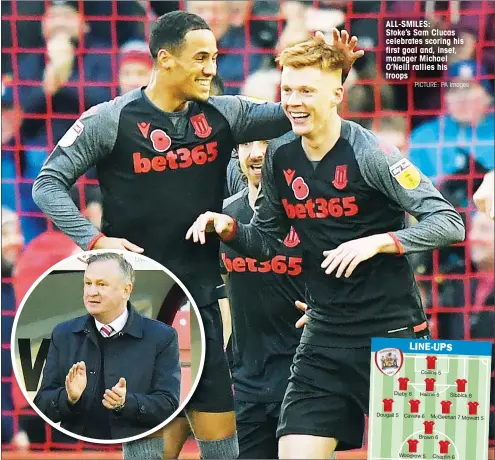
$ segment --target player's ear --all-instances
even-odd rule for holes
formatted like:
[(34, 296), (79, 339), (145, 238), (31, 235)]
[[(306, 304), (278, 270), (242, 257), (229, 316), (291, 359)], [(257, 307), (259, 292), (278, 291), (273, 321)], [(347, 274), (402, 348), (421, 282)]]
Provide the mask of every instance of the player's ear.
[(131, 295), (133, 288), (133, 284), (131, 283), (126, 284), (126, 285), (124, 289), (124, 293), (123, 297), (129, 299)]
[(168, 51), (165, 49), (160, 49), (157, 54), (157, 63), (159, 68), (166, 70), (170, 70), (173, 65), (174, 60), (174, 56)]
[(335, 105), (337, 106), (342, 103), (343, 100), (344, 90), (343, 86), (338, 86), (340, 87), (335, 88), (333, 96), (334, 102)]

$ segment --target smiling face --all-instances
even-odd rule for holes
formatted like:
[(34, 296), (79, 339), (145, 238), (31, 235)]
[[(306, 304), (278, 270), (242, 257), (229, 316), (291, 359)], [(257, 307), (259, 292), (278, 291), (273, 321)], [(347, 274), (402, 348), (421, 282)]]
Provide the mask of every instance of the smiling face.
[(205, 101), (210, 97), (211, 82), (217, 71), (217, 59), (218, 51), (215, 38), (212, 32), (207, 29), (189, 31), (185, 36), (183, 46), (173, 54), (163, 49), (158, 52), (158, 60), (164, 68), (168, 70), (166, 78), (167, 86), (173, 91), (177, 98), (185, 100), (194, 100)]
[(259, 185), (261, 178), (261, 170), (268, 145), (268, 141), (256, 141), (245, 144), (240, 144), (238, 150), (238, 154), (241, 170), (245, 175), (250, 183), (256, 187)]
[(305, 136), (324, 130), (331, 111), (336, 111), (337, 105), (342, 101), (343, 93), (341, 82), (341, 71), (325, 71), (313, 66), (297, 68), (287, 66), (283, 68), (281, 80), (281, 102), (284, 110), (291, 123), (295, 134)]
[(132, 290), (132, 283), (126, 283), (125, 277), (121, 271), (118, 262), (114, 260), (101, 260), (90, 264), (87, 268), (84, 275), (84, 292), (83, 299), (87, 312), (99, 321), (106, 324), (114, 320), (123, 313)]

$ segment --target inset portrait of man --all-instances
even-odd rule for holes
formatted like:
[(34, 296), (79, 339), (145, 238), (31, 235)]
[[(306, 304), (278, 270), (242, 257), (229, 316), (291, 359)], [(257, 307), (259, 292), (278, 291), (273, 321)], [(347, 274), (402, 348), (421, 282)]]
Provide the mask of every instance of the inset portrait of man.
[[(177, 329), (149, 317), (178, 284), (164, 272), (147, 268), (139, 270), (140, 264), (130, 264), (129, 258), (147, 259), (139, 255), (125, 256), (117, 252), (98, 252), (94, 254), (78, 256), (76, 262), (83, 265), (83, 270), (54, 270), (45, 277), (28, 296), (15, 326), (14, 357), (19, 372), (17, 376), (38, 412), (66, 432), (80, 439), (104, 442), (133, 439), (161, 425), (178, 412), (180, 403), (187, 399), (181, 392), (181, 369), (182, 346)], [(42, 338), (38, 348), (32, 344), (51, 331), (51, 339)], [(38, 304), (37, 313), (30, 304)]]

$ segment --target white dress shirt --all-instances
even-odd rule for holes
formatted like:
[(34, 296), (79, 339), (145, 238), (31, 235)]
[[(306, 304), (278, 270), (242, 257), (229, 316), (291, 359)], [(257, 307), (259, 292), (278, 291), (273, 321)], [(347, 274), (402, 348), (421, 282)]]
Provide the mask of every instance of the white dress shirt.
[[(129, 315), (127, 307), (122, 314), (110, 323), (108, 325), (112, 327), (112, 331), (109, 337), (111, 337), (116, 334), (120, 332), (124, 327), (127, 321)], [(95, 318), (95, 323), (97, 328), (100, 333), (101, 328), (106, 325), (102, 323), (100, 322)]]

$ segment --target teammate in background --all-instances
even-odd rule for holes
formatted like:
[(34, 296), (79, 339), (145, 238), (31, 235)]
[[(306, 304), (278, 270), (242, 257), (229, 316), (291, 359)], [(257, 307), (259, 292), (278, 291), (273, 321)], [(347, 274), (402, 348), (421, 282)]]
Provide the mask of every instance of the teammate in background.
[[(278, 59), (283, 69), (281, 85), (282, 104), (294, 130), (272, 142), (265, 157), (260, 195), (255, 214), (250, 224), (246, 225), (227, 215), (210, 212), (200, 215), (187, 232), (186, 238), (205, 244), (205, 232), (216, 231), (225, 243), (240, 253), (261, 260), (270, 260), (292, 225), (300, 238), (303, 251), (308, 320), (295, 356), (288, 387), (283, 401), (278, 430), (280, 458), (327, 458), (335, 451), (362, 447), (364, 417), (369, 407), (370, 337), (396, 337), (417, 338), (428, 337), (429, 331), (412, 269), (404, 255), (462, 241), (465, 235), (462, 219), (454, 209), (419, 171), (392, 146), (381, 144), (375, 135), (355, 123), (340, 118), (336, 110), (343, 98), (341, 78), (344, 59), (342, 53), (312, 39), (283, 51)], [(406, 229), (404, 210), (413, 215), (419, 223)]]
[[(302, 254), (296, 232), (290, 231), (272, 260), (263, 262), (244, 257), (226, 245), (221, 244), (221, 260), (226, 273), (225, 277), (231, 314), (233, 362), (231, 369), (233, 381), (237, 431), (239, 440), (239, 458), (278, 459), (276, 431), (281, 405), (288, 381), (292, 361), (301, 336), (301, 331), (293, 326), (302, 316), (293, 303), (304, 296), (304, 285), (302, 279)], [(242, 223), (249, 223), (254, 213), (254, 206), (261, 177), (261, 168), (268, 143), (259, 141), (238, 146), (240, 168), (247, 180), (247, 188), (224, 201), (224, 212)]]
[(473, 200), (476, 206), (480, 211), (485, 213), (489, 217), (494, 220), (495, 216), (495, 205), (494, 201), (495, 199), (494, 194), (495, 196), (494, 170), (487, 172), (484, 178), (482, 183), (473, 196)]
[[(235, 144), (276, 137), (291, 129), (280, 104), (255, 104), (238, 97), (210, 97), (211, 82), (216, 73), (217, 45), (213, 34), (204, 20), (190, 13), (175, 11), (159, 17), (151, 28), (149, 44), (154, 66), (149, 85), (97, 106), (84, 113), (60, 141), (42, 169), (33, 187), (33, 196), (38, 206), (58, 227), (84, 249), (124, 249), (142, 253), (164, 265), (182, 280), (199, 306), (206, 337), (206, 357), (201, 380), (188, 406), (188, 416), (203, 458), (236, 458), (238, 450), (230, 375), (223, 347), (223, 335), (216, 288), (221, 282), (218, 260), (219, 241), (213, 241), (201, 248), (185, 240), (184, 236), (192, 220), (207, 209), (221, 211), (226, 167)], [(68, 195), (69, 187), (91, 167), (95, 165), (102, 193), (104, 214), (101, 232), (80, 214)], [(124, 444), (124, 458), (161, 458), (164, 439), (155, 437)], [(335, 30), (334, 47), (345, 49), (349, 65), (363, 53), (353, 51), (357, 40)]]

